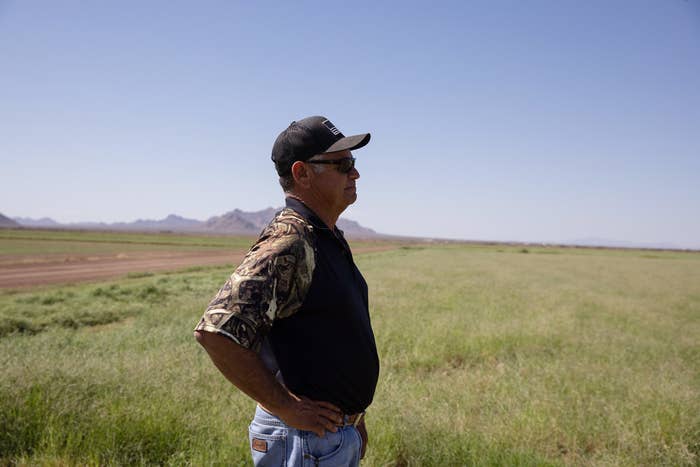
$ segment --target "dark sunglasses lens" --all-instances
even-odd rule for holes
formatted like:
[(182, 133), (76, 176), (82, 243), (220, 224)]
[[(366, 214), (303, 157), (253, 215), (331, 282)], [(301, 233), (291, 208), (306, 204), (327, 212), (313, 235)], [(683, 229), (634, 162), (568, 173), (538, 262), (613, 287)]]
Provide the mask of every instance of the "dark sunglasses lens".
[(355, 159), (353, 158), (346, 158), (348, 159), (343, 159), (338, 166), (338, 170), (342, 173), (349, 173), (353, 168), (355, 163)]

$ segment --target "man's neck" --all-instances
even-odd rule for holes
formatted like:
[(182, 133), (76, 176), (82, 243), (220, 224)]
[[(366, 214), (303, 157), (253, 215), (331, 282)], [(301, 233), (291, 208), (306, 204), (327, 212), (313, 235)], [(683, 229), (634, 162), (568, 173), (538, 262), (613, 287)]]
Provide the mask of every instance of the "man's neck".
[(329, 210), (324, 210), (321, 203), (312, 196), (308, 195), (305, 196), (298, 193), (291, 193), (287, 192), (285, 196), (294, 198), (302, 202), (318, 216), (329, 229), (333, 230), (339, 217), (340, 213), (327, 212)]

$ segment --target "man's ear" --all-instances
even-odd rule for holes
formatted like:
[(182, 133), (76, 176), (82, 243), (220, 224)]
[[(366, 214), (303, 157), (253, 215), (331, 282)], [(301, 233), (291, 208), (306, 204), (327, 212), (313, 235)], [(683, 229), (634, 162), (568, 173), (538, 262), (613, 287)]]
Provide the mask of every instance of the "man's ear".
[(303, 187), (308, 187), (310, 184), (311, 171), (308, 166), (301, 161), (297, 161), (292, 164), (291, 171), (292, 175), (296, 184)]

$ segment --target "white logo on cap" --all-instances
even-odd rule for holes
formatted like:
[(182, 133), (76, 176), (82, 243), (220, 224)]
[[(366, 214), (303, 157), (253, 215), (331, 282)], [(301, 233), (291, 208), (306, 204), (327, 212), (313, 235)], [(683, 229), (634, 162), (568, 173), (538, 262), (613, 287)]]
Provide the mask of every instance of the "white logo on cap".
[(332, 134), (336, 136), (340, 134), (340, 131), (336, 128), (334, 124), (328, 120), (326, 120), (322, 122), (324, 126), (326, 126), (332, 133)]

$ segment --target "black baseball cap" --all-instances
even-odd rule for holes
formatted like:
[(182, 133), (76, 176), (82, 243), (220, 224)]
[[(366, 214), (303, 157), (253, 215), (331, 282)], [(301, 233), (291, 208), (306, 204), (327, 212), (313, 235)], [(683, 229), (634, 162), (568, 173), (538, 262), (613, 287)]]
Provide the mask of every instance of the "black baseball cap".
[(299, 161), (305, 161), (318, 154), (357, 149), (363, 147), (369, 142), (371, 135), (367, 133), (345, 137), (330, 120), (322, 116), (311, 116), (298, 121), (293, 121), (277, 138), (273, 146), (271, 157), (280, 176), (288, 175), (294, 162)]

